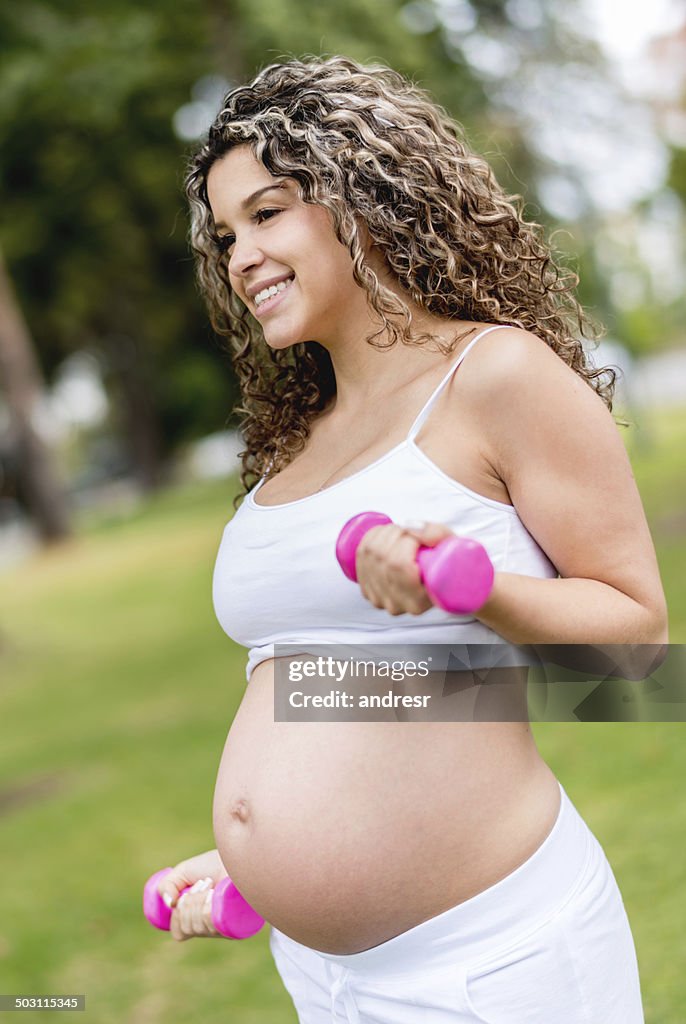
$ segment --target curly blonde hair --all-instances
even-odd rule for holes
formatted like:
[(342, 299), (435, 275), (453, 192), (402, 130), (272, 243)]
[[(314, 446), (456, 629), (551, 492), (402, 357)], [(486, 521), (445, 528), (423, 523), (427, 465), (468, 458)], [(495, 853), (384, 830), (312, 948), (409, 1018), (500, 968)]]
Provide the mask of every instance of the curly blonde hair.
[[(212, 165), (234, 147), (246, 144), (272, 175), (292, 177), (303, 202), (320, 204), (329, 211), (336, 237), (351, 253), (354, 279), (365, 291), (383, 326), (365, 340), (381, 349), (397, 343), (422, 344), (434, 336), (413, 332), (410, 308), (382, 283), (367, 263), (356, 217), (364, 222), (370, 238), (413, 303), (442, 318), (518, 326), (539, 336), (611, 406), (616, 376), (611, 368), (594, 369), (578, 336), (599, 337), (600, 329), (587, 317), (575, 297), (579, 277), (557, 261), (538, 224), (523, 219), (521, 195), (506, 195), (486, 160), (469, 150), (461, 127), (423, 90), (382, 64), (362, 65), (342, 56), (290, 60), (265, 67), (250, 83), (233, 89), (226, 97), (202, 147), (191, 160), (185, 184), (191, 211), (191, 245), (196, 257), (198, 279), (215, 332), (230, 339), (233, 363), (241, 388), (241, 432), (247, 447), (241, 454), (241, 498), (261, 476), (277, 473), (306, 445), (312, 420), (325, 408), (337, 388), (328, 350), (314, 340), (273, 351), (266, 343), (260, 326), (230, 287), (227, 256), (216, 233), (207, 193), (207, 176)], [(462, 339), (438, 343), (446, 355)], [(374, 342), (381, 333), (388, 341)]]

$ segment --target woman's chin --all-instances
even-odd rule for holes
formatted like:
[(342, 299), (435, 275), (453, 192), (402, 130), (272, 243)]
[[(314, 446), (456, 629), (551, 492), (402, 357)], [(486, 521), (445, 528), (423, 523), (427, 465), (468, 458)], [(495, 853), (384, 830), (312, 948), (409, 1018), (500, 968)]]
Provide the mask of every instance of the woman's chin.
[(275, 330), (271, 332), (268, 327), (263, 332), (266, 344), (274, 351), (285, 350), (295, 345), (310, 339), (304, 337), (298, 333), (288, 332), (283, 332)]

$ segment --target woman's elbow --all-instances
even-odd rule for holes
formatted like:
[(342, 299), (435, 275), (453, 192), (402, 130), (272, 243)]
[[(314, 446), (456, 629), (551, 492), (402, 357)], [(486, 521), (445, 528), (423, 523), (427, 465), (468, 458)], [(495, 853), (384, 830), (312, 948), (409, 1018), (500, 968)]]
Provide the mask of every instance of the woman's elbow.
[(669, 631), (668, 622), (668, 612), (666, 602), (663, 594), (661, 599), (650, 609), (645, 635), (642, 639), (641, 644), (643, 667), (643, 679), (658, 669), (666, 659), (668, 652)]
[(668, 654), (668, 619), (666, 603), (663, 598), (652, 603), (641, 605), (641, 613), (639, 621), (634, 623), (632, 639), (627, 635), (626, 642), (617, 646), (614, 650), (617, 666), (617, 673), (628, 680), (639, 680), (647, 678), (661, 666)]
[(662, 592), (660, 596), (649, 610), (650, 614), (648, 633), (648, 638), (642, 642), (649, 644), (667, 645), (669, 641), (669, 634), (668, 611), (665, 597)]

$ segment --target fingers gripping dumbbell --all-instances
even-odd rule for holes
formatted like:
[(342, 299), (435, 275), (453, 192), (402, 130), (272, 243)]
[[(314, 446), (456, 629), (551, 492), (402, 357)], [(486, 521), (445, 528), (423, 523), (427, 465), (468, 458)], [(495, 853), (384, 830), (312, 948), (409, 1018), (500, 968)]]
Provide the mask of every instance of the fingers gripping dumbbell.
[[(416, 558), (419, 569), (421, 581), (433, 603), (453, 614), (472, 614), (484, 605), (491, 592), (494, 578), (494, 569), (485, 548), (475, 540), (455, 536), (444, 539), (434, 547), (420, 546)], [(357, 583), (356, 564), (356, 554), (358, 546), (367, 530), (375, 526), (390, 524), (392, 520), (386, 514), (371, 511), (360, 513), (349, 520), (341, 529), (336, 545), (336, 555), (345, 575), (351, 580)]]
[[(264, 920), (244, 899), (230, 878), (226, 877), (215, 886), (212, 895), (211, 914), (213, 924), (218, 933), (228, 938), (239, 939), (247, 938), (257, 933), (264, 924)], [(172, 910), (166, 905), (158, 891), (158, 882), (173, 869), (169, 867), (160, 870), (150, 877), (144, 886), (143, 901), (144, 915), (152, 925), (162, 930), (170, 930)], [(180, 894), (189, 891), (188, 885)]]

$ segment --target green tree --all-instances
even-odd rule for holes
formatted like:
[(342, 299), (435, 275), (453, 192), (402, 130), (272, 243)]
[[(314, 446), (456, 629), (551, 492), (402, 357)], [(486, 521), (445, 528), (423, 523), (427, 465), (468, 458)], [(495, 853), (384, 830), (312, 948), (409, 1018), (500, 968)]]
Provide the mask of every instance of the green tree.
[[(185, 158), (193, 143), (181, 140), (174, 128), (176, 114), (195, 100), (211, 74), (230, 84), (246, 80), (263, 64), (285, 57), (342, 52), (364, 61), (382, 59), (427, 88), (467, 126), (469, 140), (490, 159), (507, 189), (527, 195), (533, 216), (554, 224), (537, 192), (548, 168), (536, 142), (528, 110), (517, 110), (517, 93), (534, 61), (561, 77), (565, 66), (600, 67), (600, 55), (574, 32), (573, 4), (521, 4), (492, 0), (455, 5), (395, 0), (349, 0), (342, 4), (313, 5), (302, 0), (273, 0), (259, 5), (242, 0), (195, 0), (139, 5), (129, 0), (106, 0), (94, 7), (83, 0), (26, 0), (0, 9), (1, 68), (0, 73), (0, 201), (6, 216), (0, 228), (0, 240), (47, 379), (68, 353), (84, 348), (99, 355), (114, 408), (113, 426), (124, 439), (131, 463), (142, 485), (150, 488), (164, 479), (165, 460), (181, 442), (224, 425), (237, 392), (229, 361), (211, 332), (195, 286), (187, 239), (187, 217), (182, 187)], [(588, 291), (606, 301), (591, 257)], [(517, 72), (506, 73), (514, 53)]]

